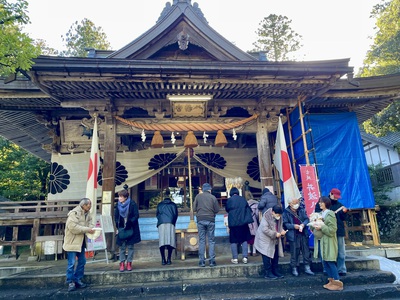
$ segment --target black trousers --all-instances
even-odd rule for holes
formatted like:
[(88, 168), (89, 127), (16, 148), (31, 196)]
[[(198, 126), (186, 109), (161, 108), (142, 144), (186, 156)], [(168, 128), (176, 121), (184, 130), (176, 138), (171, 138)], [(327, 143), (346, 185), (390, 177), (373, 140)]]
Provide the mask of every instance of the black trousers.
[(308, 243), (308, 239), (305, 235), (297, 234), (295, 236), (295, 241), (289, 241), (290, 251), (290, 264), (291, 268), (298, 267), (300, 263), (300, 253), (302, 254), (303, 258), (303, 262), (306, 266), (311, 264), (310, 252)]
[(275, 275), (278, 273), (279, 253), (278, 249), (279, 251), (278, 245), (275, 246), (275, 251), (273, 259), (267, 256), (262, 254), (263, 266), (264, 266), (265, 274), (271, 273)]

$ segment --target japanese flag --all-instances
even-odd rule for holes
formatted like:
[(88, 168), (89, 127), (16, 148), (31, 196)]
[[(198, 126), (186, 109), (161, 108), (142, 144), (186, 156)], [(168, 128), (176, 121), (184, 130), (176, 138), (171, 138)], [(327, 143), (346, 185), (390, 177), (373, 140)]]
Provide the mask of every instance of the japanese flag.
[(91, 149), (89, 164), (87, 182), (86, 194), (86, 198), (88, 198), (92, 201), (92, 205), (90, 213), (92, 217), (92, 220), (96, 220), (97, 192), (98, 181), (99, 161), (99, 156), (98, 135), (97, 122), (97, 118), (95, 117), (94, 127), (93, 129)]
[(273, 158), (274, 164), (279, 173), (279, 176), (283, 183), (283, 187), (285, 203), (286, 208), (290, 199), (297, 199), (302, 198), (293, 175), (289, 158), (287, 150), (285, 138), (282, 124), (281, 117), (279, 118), (277, 133), (275, 145), (275, 153)]

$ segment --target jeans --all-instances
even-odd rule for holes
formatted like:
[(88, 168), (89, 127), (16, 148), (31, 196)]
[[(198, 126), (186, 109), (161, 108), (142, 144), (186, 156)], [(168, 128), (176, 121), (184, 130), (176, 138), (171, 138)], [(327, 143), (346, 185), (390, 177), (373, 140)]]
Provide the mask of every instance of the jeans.
[(346, 256), (345, 247), (345, 239), (343, 236), (339, 236), (337, 237), (338, 245), (338, 251), (337, 264), (337, 268), (339, 273), (347, 273), (347, 271), (345, 263), (345, 254)]
[[(238, 259), (238, 243), (231, 243), (231, 247), (232, 257), (234, 259)], [(242, 248), (242, 256), (243, 258), (248, 257), (248, 253), (247, 251), (248, 245), (247, 241), (246, 241), (241, 244)]]
[(202, 220), (204, 221), (198, 221), (197, 224), (199, 239), (199, 260), (202, 262), (206, 261), (205, 260), (206, 240), (206, 236), (208, 237), (209, 249), (209, 256), (211, 261), (216, 259), (215, 258), (215, 222), (208, 221)]
[[(133, 261), (134, 251), (134, 244), (128, 245), (127, 245), (125, 241), (120, 246), (120, 257), (119, 255), (120, 262), (125, 262), (125, 259), (127, 262), (131, 262)], [(126, 256), (126, 248), (128, 248), (128, 253), (126, 258)]]
[(326, 270), (328, 277), (328, 278), (332, 278), (335, 280), (339, 280), (338, 270), (335, 262), (333, 261), (324, 261), (323, 259), (323, 265), (325, 270)]
[(328, 271), (326, 271), (324, 263), (323, 263), (321, 251), (320, 240), (317, 241), (318, 249), (318, 257), (321, 263), (323, 268), (323, 272), (325, 273)]
[[(66, 281), (68, 284), (72, 282), (77, 282), (81, 280), (83, 278), (84, 274), (84, 268), (86, 263), (85, 250), (83, 245), (81, 251), (82, 252), (76, 252), (68, 251), (67, 254), (67, 258), (68, 264), (66, 274)], [(77, 266), (75, 270), (75, 264), (77, 260)]]

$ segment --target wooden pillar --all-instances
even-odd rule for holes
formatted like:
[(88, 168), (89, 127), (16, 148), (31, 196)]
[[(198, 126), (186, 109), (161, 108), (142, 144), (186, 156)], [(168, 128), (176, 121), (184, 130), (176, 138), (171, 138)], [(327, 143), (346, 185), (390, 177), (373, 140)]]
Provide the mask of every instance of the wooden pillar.
[(371, 223), (369, 219), (369, 217), (368, 210), (363, 209), (361, 212), (362, 216), (362, 225), (361, 223), (363, 230), (363, 244), (365, 244), (369, 245), (374, 244), (373, 238), (373, 234), (371, 229)]
[[(267, 120), (259, 118), (257, 120), (257, 134), (256, 132), (257, 148), (260, 174), (261, 188), (262, 191), (266, 187), (272, 187), (273, 189), (274, 183), (272, 173), (271, 153), (270, 148), (268, 136), (268, 129)], [(273, 193), (273, 190), (270, 191)]]
[[(40, 224), (40, 220), (39, 218), (35, 218), (33, 222), (33, 226), (31, 232), (31, 255), (33, 256), (34, 254), (36, 239), (39, 234)], [(57, 254), (58, 253), (54, 254), (57, 255)]]
[[(107, 194), (112, 196), (110, 197), (102, 197), (102, 211), (108, 213), (106, 214), (111, 214), (112, 220), (114, 216), (114, 208), (115, 182), (116, 160), (116, 122), (114, 117), (110, 114), (105, 115), (104, 138), (104, 150), (102, 178), (102, 189), (103, 195)], [(115, 245), (115, 234), (109, 232), (106, 237), (107, 245), (107, 249), (114, 253)], [(103, 203), (103, 200), (107, 199), (111, 198), (111, 203)]]
[(17, 257), (17, 244), (16, 244), (18, 240), (18, 236), (19, 228), (18, 226), (14, 226), (13, 228), (12, 241), (15, 243), (12, 243), (11, 250), (11, 255)]

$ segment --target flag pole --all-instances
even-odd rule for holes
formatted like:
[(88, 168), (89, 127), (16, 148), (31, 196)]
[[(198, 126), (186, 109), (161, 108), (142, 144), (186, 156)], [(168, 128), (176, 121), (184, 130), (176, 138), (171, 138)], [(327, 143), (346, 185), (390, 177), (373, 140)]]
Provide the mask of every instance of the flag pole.
[(99, 160), (99, 154), (98, 135), (97, 114), (94, 114), (94, 124), (93, 128), (91, 149), (88, 170), (87, 184), (86, 191), (86, 198), (89, 198), (92, 202), (92, 206), (90, 212), (93, 222), (96, 222), (97, 206), (97, 190), (98, 182)]
[(282, 123), (281, 116), (279, 116), (279, 119), (277, 132), (275, 145), (274, 164), (279, 173), (279, 177), (283, 184), (284, 198), (285, 207), (287, 207), (289, 202), (293, 199), (297, 199), (302, 198), (296, 182), (293, 175), (289, 156), (288, 155), (285, 137)]

